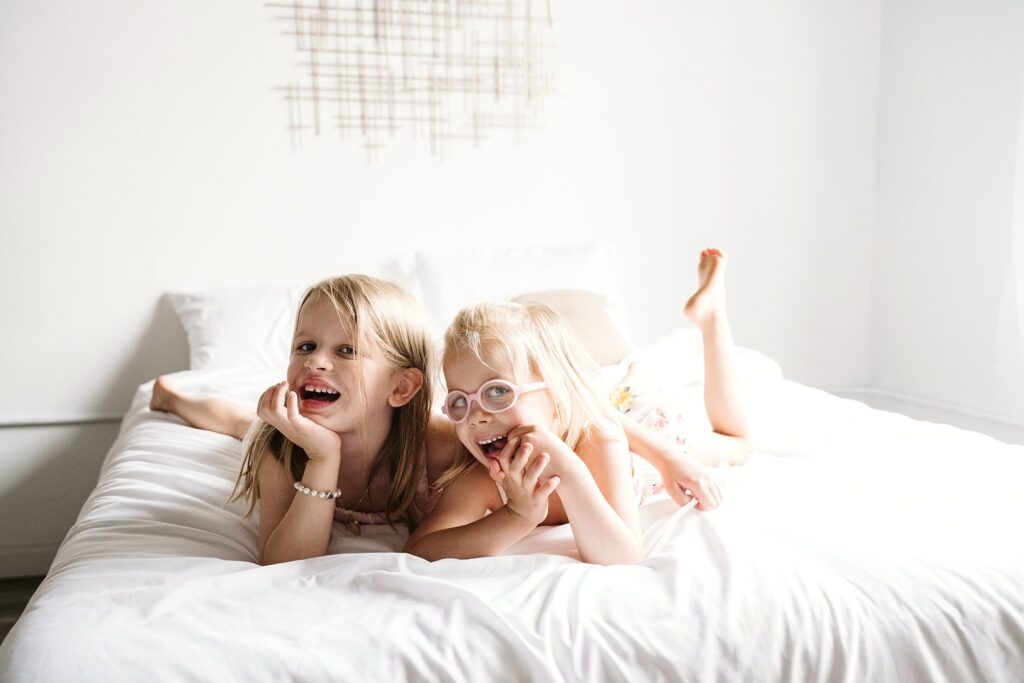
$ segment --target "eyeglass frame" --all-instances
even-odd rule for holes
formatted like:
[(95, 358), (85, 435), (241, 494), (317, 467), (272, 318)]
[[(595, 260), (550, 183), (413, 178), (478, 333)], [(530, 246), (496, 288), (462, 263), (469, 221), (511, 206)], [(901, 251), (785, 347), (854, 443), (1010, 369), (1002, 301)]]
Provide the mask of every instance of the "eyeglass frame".
[[(454, 424), (460, 424), (468, 420), (474, 400), (483, 410), (493, 414), (504, 412), (513, 408), (521, 395), (548, 387), (548, 383), (543, 381), (526, 383), (518, 385), (502, 379), (491, 379), (481, 384), (477, 391), (471, 394), (458, 390), (449, 391), (442, 405), (442, 413)], [(498, 410), (491, 410), (484, 406), (479, 397), (487, 387), (498, 384), (510, 387), (513, 393), (512, 402), (507, 406)], [(448, 407), (449, 399), (456, 394), (465, 397), (467, 402), (465, 416), (460, 420), (456, 420), (449, 414)]]

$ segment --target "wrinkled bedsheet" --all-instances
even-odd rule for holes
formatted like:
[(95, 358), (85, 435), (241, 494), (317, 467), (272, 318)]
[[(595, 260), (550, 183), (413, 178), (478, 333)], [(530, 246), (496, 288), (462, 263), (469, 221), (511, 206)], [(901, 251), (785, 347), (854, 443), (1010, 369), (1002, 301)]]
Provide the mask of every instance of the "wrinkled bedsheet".
[[(1019, 681), (1024, 674), (1024, 449), (953, 427), (913, 421), (783, 379), (762, 379), (750, 387), (763, 446), (748, 464), (719, 472), (726, 500), (713, 513), (678, 507), (663, 494), (642, 506), (646, 559), (634, 566), (598, 567), (577, 562), (568, 526), (540, 529), (500, 557), (430, 562), (398, 552), (406, 535), (383, 527), (366, 527), (358, 538), (336, 525), (329, 556), (268, 567), (255, 565), (257, 520), (242, 520), (243, 505), (225, 505), (237, 473), (242, 449), (235, 439), (190, 428), (172, 416), (147, 410), (151, 384), (141, 386), (93, 491), (59, 551), (52, 568), (0, 650), (0, 680), (13, 682), (146, 680), (329, 681)], [(174, 376), (180, 388), (251, 402), (277, 376), (193, 370)], [(679, 386), (677, 400), (702, 416), (700, 385)]]

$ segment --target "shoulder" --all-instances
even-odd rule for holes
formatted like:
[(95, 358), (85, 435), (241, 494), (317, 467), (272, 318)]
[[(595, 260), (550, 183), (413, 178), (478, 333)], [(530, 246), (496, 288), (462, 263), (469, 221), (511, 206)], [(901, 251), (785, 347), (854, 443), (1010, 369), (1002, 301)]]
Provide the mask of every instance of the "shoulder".
[(613, 466), (622, 463), (628, 466), (630, 463), (628, 441), (623, 428), (617, 423), (610, 420), (603, 420), (594, 423), (587, 434), (580, 442), (575, 450), (578, 456), (593, 470), (595, 465)]
[(582, 451), (600, 451), (608, 449), (628, 448), (628, 441), (624, 430), (619, 423), (609, 419), (603, 419), (594, 422), (586, 434), (580, 442), (577, 452)]
[(460, 446), (454, 427), (448, 419), (436, 413), (432, 413), (428, 424), (425, 442), (426, 456), (426, 468), (429, 481), (434, 482), (455, 462)]

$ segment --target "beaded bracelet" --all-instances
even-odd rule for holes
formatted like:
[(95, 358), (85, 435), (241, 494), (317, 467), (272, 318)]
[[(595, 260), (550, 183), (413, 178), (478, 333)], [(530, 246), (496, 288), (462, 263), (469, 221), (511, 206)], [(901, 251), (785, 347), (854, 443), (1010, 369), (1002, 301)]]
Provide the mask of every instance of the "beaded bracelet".
[(342, 495), (340, 487), (332, 491), (318, 491), (305, 486), (300, 481), (296, 481), (292, 487), (301, 493), (322, 499), (331, 500), (338, 498)]

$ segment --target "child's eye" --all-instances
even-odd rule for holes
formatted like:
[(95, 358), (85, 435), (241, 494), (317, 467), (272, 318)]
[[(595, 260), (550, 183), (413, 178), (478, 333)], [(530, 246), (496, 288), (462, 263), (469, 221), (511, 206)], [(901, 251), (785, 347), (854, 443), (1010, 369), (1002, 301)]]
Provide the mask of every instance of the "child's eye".
[(357, 352), (354, 346), (348, 345), (343, 345), (338, 347), (338, 351), (341, 355), (346, 356), (353, 357), (357, 355)]
[(310, 342), (303, 342), (296, 347), (296, 351), (304, 353), (312, 352), (316, 348), (314, 343)]
[(494, 385), (496, 386), (489, 387), (486, 392), (488, 398), (499, 399), (505, 397), (511, 389), (507, 386), (499, 385)]

